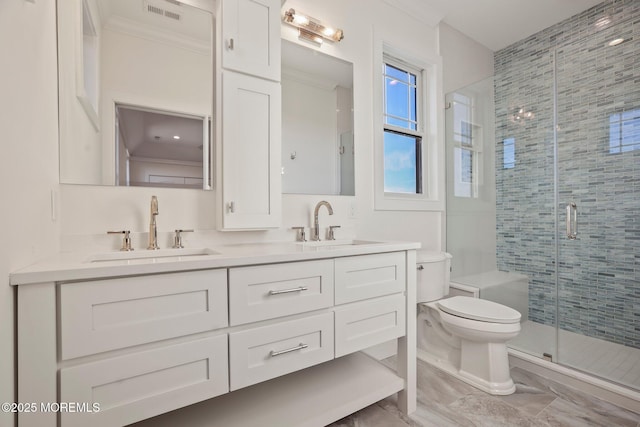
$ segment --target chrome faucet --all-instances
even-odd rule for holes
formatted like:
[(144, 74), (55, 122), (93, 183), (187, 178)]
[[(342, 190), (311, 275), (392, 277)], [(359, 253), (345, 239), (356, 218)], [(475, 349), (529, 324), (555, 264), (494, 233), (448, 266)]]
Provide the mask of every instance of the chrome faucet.
[(332, 207), (329, 202), (325, 201), (321, 201), (317, 203), (314, 212), (314, 225), (312, 229), (312, 233), (311, 240), (316, 241), (320, 241), (319, 224), (318, 216), (320, 207), (325, 206), (330, 214), (328, 215), (333, 215), (333, 211)]
[(158, 201), (155, 195), (151, 197), (150, 214), (149, 239), (149, 244), (147, 249), (151, 250), (155, 250), (159, 249), (157, 241), (157, 230), (156, 217), (159, 213), (158, 208)]

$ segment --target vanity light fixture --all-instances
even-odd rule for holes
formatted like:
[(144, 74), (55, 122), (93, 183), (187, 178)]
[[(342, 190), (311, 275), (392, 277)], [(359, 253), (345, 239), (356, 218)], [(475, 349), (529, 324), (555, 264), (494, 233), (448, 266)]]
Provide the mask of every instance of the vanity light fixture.
[(334, 42), (340, 42), (343, 38), (343, 31), (340, 29), (335, 29), (329, 26), (323, 24), (318, 20), (309, 16), (296, 11), (292, 8), (284, 13), (283, 20), (286, 23), (299, 29), (299, 38), (320, 45), (326, 40)]

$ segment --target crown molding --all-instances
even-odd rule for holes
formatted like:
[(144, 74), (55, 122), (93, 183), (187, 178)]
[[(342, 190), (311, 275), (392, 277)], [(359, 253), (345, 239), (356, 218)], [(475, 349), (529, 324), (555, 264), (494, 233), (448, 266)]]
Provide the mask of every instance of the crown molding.
[(112, 16), (105, 25), (104, 28), (112, 31), (122, 33), (152, 41), (158, 42), (204, 55), (211, 55), (212, 48), (211, 44), (200, 40), (185, 36), (181, 34), (173, 32), (169, 32), (165, 30), (161, 31), (151, 26), (143, 25), (139, 22), (118, 16)]

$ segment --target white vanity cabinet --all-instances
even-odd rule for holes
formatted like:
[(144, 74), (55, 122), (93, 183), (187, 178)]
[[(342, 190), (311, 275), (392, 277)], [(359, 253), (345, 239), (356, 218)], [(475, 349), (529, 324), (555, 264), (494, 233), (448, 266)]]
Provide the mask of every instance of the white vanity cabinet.
[(281, 70), (280, 17), (280, 0), (220, 0), (221, 14), (221, 30), (222, 68), (275, 81), (280, 81)]
[(280, 20), (280, 0), (220, 0), (218, 4), (218, 16), (223, 16), (217, 30), (216, 61), (216, 147), (216, 178), (217, 228), (221, 230), (242, 230), (278, 228), (281, 220), (281, 101), (280, 72), (281, 63)]
[[(213, 261), (211, 269), (201, 263), (198, 270), (171, 271), (167, 266), (161, 275), (143, 265), (124, 272), (99, 265), (94, 278), (81, 269), (84, 279), (71, 278), (18, 284), (18, 401), (82, 405), (83, 411), (19, 413), (19, 426), (57, 427), (78, 426), (108, 427), (130, 425), (159, 427), (180, 425), (199, 426), (323, 426), (397, 392), (399, 408), (407, 414), (415, 410), (415, 273), (415, 250), (328, 257), (320, 252), (315, 259), (269, 262), (269, 256), (262, 262), (242, 265), (242, 259)], [(398, 337), (398, 367), (397, 374), (359, 351)]]
[(219, 181), (217, 196), (219, 218), (218, 228), (226, 230), (276, 228), (280, 225), (281, 215), (280, 153), (281, 103), (280, 83), (265, 80), (223, 69), (221, 77), (221, 114), (219, 114), (221, 142), (218, 146), (218, 161), (217, 166)]

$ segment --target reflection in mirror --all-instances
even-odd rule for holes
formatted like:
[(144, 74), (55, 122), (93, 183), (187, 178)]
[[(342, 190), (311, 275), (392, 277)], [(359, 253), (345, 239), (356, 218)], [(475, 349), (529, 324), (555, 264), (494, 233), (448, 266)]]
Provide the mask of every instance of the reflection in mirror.
[(282, 187), (284, 193), (331, 195), (354, 195), (353, 94), (353, 64), (289, 41), (282, 40)]
[[(188, 5), (194, 0), (58, 0), (59, 109), (60, 113), (60, 183), (104, 185), (146, 185), (191, 188), (210, 188), (211, 166), (210, 126), (213, 107), (213, 0), (207, 11)], [(183, 138), (170, 147), (154, 141), (154, 136), (179, 135), (185, 120), (191, 120), (199, 141)], [(95, 121), (92, 117), (79, 88), (83, 88), (95, 112)], [(85, 88), (91, 76), (97, 81), (97, 90), (94, 94)], [(134, 164), (140, 163), (143, 157), (146, 163), (144, 175)], [(149, 159), (155, 159), (154, 172), (149, 172)], [(87, 50), (87, 35), (91, 36), (92, 49)], [(142, 137), (145, 132), (155, 133), (150, 140)], [(144, 130), (142, 123), (153, 123), (154, 127)], [(119, 145), (134, 144), (136, 149)], [(192, 173), (197, 167), (199, 174)]]
[(82, 9), (83, 9), (82, 28), (82, 54), (81, 58), (76, 58), (77, 70), (76, 83), (77, 97), (95, 128), (99, 130), (98, 103), (99, 84), (98, 77), (98, 35), (95, 28), (96, 24), (96, 20), (88, 4), (87, 0), (83, 0)]
[(203, 141), (208, 140), (208, 119), (203, 117), (191, 117), (168, 112), (150, 110), (143, 108), (116, 104), (116, 125), (117, 181), (120, 186), (156, 186), (183, 188), (203, 188)]

